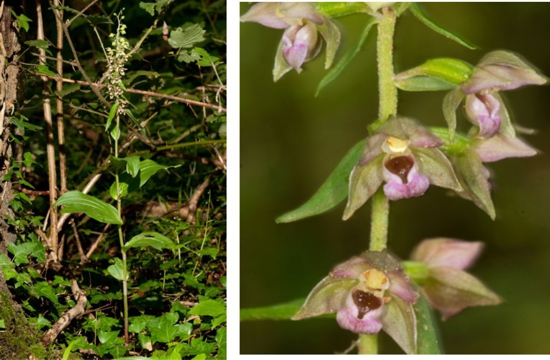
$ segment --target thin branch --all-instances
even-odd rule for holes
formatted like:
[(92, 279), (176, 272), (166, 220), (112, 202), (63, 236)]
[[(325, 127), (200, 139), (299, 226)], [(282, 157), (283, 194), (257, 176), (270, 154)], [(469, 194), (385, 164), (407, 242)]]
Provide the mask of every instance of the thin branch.
[[(61, 95), (59, 95), (56, 100), (57, 120), (57, 133), (58, 137), (60, 178), (61, 193), (67, 192), (67, 179), (66, 175), (67, 171), (66, 164), (65, 141), (64, 133), (63, 104), (63, 99)], [(57, 49), (57, 53), (56, 60), (57, 58), (56, 69), (58, 74), (63, 78), (63, 57), (62, 53), (63, 47), (63, 24), (62, 20), (64, 12), (54, 9), (53, 10), (56, 15)], [(63, 82), (57, 78), (56, 85), (56, 89), (60, 94), (63, 89)], [(59, 0), (53, 0), (55, 6), (60, 6)]]
[(90, 257), (96, 249), (101, 241), (102, 241), (104, 235), (108, 229), (110, 225), (111, 224), (106, 224), (102, 232), (98, 237), (95, 242), (91, 245), (87, 253), (86, 254), (86, 258), (88, 258), (89, 260)]
[[(126, 92), (133, 93), (154, 97), (168, 99), (192, 105), (200, 106), (217, 110), (220, 112), (226, 112), (226, 108), (221, 107), (217, 105), (202, 102), (184, 98), (171, 95), (157, 93), (155, 92), (141, 90), (129, 88), (125, 90)], [(106, 87), (107, 85), (97, 83), (93, 83), (84, 81), (63, 78), (60, 80), (66, 83), (79, 84), (89, 86), (93, 89)], [(57, 76), (52, 76), (30, 72), (36, 75), (49, 78), (54, 80), (58, 80), (60, 78)]]
[(78, 250), (80, 255), (80, 259), (81, 263), (84, 263), (88, 261), (88, 259), (84, 253), (84, 252), (80, 239), (78, 232), (78, 230), (75, 224), (74, 219), (71, 219), (70, 223), (74, 234)]
[[(43, 102), (44, 119), (46, 124), (46, 135), (47, 143), (46, 148), (47, 152), (48, 172), (50, 208), (51, 211), (50, 218), (52, 226), (50, 226), (50, 236), (52, 247), (52, 252), (57, 255), (58, 251), (58, 233), (56, 225), (57, 221), (57, 209), (53, 206), (56, 200), (56, 190), (57, 186), (56, 171), (55, 153), (53, 129), (53, 123), (51, 109), (50, 99), (48, 98), (47, 77), (42, 76), (41, 78), (43, 83), (43, 93), (44, 97)], [(37, 20), (37, 40), (44, 40), (44, 32), (41, 2), (42, 1), (38, 0), (36, 2)], [(39, 50), (40, 55), (39, 63), (43, 65), (46, 63), (45, 59), (42, 55), (45, 55), (45, 50), (41, 48)]]
[[(89, 4), (81, 11), (77, 14), (71, 19), (66, 21), (65, 26), (68, 28), (72, 23), (75, 20), (82, 15), (92, 6), (100, 0), (94, 0)], [(58, 0), (54, 0), (54, 3), (58, 2)]]
[[(97, 97), (103, 102), (106, 107), (110, 109), (111, 105), (109, 101), (104, 98), (101, 94), (98, 89), (90, 79), (87, 74), (84, 70), (78, 58), (78, 55), (74, 46), (67, 27), (64, 23), (63, 27), (63, 31), (66, 39), (73, 54), (76, 65), (82, 75), (86, 81), (86, 83), (92, 90)], [(54, 12), (57, 20), (62, 22), (62, 19), (59, 19), (58, 14)], [(53, 6), (51, 2), (49, 3)], [(44, 51), (43, 49), (40, 50)]]

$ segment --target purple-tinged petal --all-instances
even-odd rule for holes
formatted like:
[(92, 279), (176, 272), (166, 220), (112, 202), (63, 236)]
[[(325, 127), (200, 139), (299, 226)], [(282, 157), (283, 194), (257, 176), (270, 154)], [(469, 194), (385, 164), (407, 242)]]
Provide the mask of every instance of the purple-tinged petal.
[(248, 12), (241, 16), (241, 22), (256, 22), (260, 24), (271, 28), (282, 29), (286, 28), (291, 25), (280, 16), (278, 16), (279, 12), (279, 3), (257, 3), (250, 8)]
[(317, 34), (317, 30), (314, 24), (310, 23), (303, 25), (296, 25), (289, 28), (284, 32), (283, 39), (284, 43), (283, 48), (283, 54), (288, 64), (298, 71), (300, 71), (303, 63), (307, 60), (309, 55), (315, 50), (318, 38)]
[(382, 133), (377, 133), (367, 139), (367, 143), (363, 151), (362, 155), (358, 164), (358, 166), (364, 166), (382, 153), (382, 144), (387, 140), (387, 135)]
[(499, 101), (495, 97), (488, 93), (486, 94), (477, 94), (467, 95), (465, 103), (466, 113), (469, 120), (480, 128), (478, 135), (481, 138), (489, 138), (495, 135), (499, 131), (501, 122), (499, 112), (501, 105)]
[(416, 316), (412, 304), (390, 293), (391, 299), (388, 303), (385, 304), (385, 310), (382, 314), (381, 319), (383, 330), (392, 337), (395, 342), (408, 354), (417, 354), (417, 349), (416, 345), (417, 341), (417, 325)]
[(398, 200), (400, 199), (414, 197), (423, 195), (429, 186), (429, 179), (418, 172), (418, 167), (413, 156), (398, 156), (384, 162), (383, 173), (384, 179), (386, 183), (383, 188), (385, 195), (391, 200)]
[(373, 268), (372, 264), (370, 263), (368, 259), (363, 256), (355, 256), (349, 260), (334, 267), (330, 274), (331, 276), (341, 278), (347, 278), (356, 279), (363, 273), (368, 270)]
[[(279, 12), (286, 21), (292, 21), (289, 19), (306, 19), (316, 24), (320, 24), (324, 23), (324, 19), (322, 15), (315, 13), (315, 8), (313, 3), (301, 2), (281, 2), (279, 8)], [(291, 25), (295, 25), (299, 23), (291, 23)]]
[(404, 300), (410, 303), (416, 303), (419, 296), (418, 294), (412, 287), (407, 276), (401, 271), (392, 271), (387, 273), (390, 283), (389, 291)]
[(480, 242), (470, 242), (445, 238), (424, 239), (415, 249), (412, 254), (411, 260), (422, 262), (431, 268), (443, 266), (450, 267), (462, 270), (466, 269), (471, 266), (483, 249), (483, 244)]
[(489, 139), (476, 141), (475, 145), (473, 147), (483, 162), (492, 162), (511, 157), (527, 157), (536, 155), (537, 151), (520, 139), (516, 137), (509, 137), (501, 135), (497, 135)]
[(337, 316), (337, 321), (341, 327), (356, 333), (369, 334), (373, 334), (377, 333), (381, 330), (382, 326), (379, 318), (384, 309), (384, 304), (383, 299), (377, 297), (370, 293), (355, 289), (351, 291), (348, 297), (347, 297), (345, 306), (338, 311)]
[(351, 291), (358, 283), (357, 279), (338, 278), (330, 276), (326, 276), (322, 281), (318, 283), (308, 296), (305, 302), (297, 313), (292, 318), (292, 320), (298, 320), (306, 318), (318, 316), (323, 314), (334, 313), (345, 306), (348, 297)]
[(423, 291), (431, 305), (442, 312), (443, 321), (468, 307), (476, 306), (497, 305), (502, 302), (499, 296), (494, 293), (475, 277), (461, 270), (449, 267), (435, 267), (430, 270), (430, 277), (423, 286)]
[(507, 51), (498, 50), (491, 52), (484, 56), (475, 68), (471, 77), (462, 87), (463, 94), (470, 94), (477, 93), (483, 90), (493, 88), (497, 88), (501, 90), (509, 90), (528, 85), (541, 85), (546, 83), (547, 79), (543, 76), (539, 75), (533, 67), (516, 55)]

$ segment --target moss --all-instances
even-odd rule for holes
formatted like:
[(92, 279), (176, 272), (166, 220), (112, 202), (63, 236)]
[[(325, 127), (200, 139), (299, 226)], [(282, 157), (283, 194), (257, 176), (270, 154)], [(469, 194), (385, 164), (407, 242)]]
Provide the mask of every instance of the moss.
[(40, 342), (40, 334), (27, 319), (21, 310), (14, 307), (9, 295), (4, 292), (0, 292), (0, 319), (4, 320), (5, 324), (5, 330), (0, 333), (0, 359), (28, 359), (29, 355), (33, 355), (36, 359), (47, 359), (49, 354)]

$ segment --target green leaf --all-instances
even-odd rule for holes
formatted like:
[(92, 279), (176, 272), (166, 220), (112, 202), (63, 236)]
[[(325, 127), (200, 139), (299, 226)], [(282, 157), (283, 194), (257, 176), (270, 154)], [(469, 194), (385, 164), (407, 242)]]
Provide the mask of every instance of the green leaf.
[(71, 341), (65, 350), (63, 354), (63, 356), (62, 360), (69, 360), (71, 351), (74, 349), (81, 349), (88, 345), (85, 337), (81, 336)]
[(48, 282), (43, 281), (38, 283), (34, 284), (33, 288), (33, 292), (37, 293), (34, 296), (38, 298), (45, 297), (55, 304), (59, 304), (55, 290), (53, 288)]
[(58, 75), (50, 70), (47, 65), (38, 65), (36, 68), (37, 73), (55, 77), (59, 76)]
[(133, 177), (134, 177), (139, 173), (140, 157), (138, 156), (132, 156), (120, 159), (126, 161), (126, 171)]
[(109, 113), (109, 114), (105, 127), (105, 131), (107, 132), (112, 122), (112, 121), (117, 113), (118, 109), (118, 103), (115, 102), (112, 107)]
[(417, 3), (411, 3), (410, 8), (415, 17), (427, 26), (432, 30), (472, 50), (477, 48), (475, 45), (453, 33), (441, 27), (428, 18), (421, 8)]
[(410, 91), (427, 91), (448, 90), (452, 89), (468, 80), (472, 74), (473, 70), (472, 66), (460, 60), (448, 58), (439, 58), (426, 61), (424, 64), (403, 72), (395, 76), (395, 83), (400, 89)]
[(317, 88), (315, 96), (318, 96), (321, 90), (322, 89), (336, 78), (347, 66), (356, 55), (360, 52), (368, 37), (369, 32), (373, 25), (377, 24), (377, 20), (371, 17), (367, 22), (365, 29), (364, 29), (360, 39), (355, 48), (348, 51), (343, 56), (338, 62), (323, 78), (319, 84)]
[(227, 328), (225, 327), (221, 327), (223, 328), (218, 329), (216, 334), (215, 339), (218, 345), (218, 353), (217, 358), (220, 359), (226, 359), (227, 355), (226, 354), (226, 336)]
[(24, 15), (25, 14), (17, 15), (12, 9), (11, 11), (12, 15), (16, 18), (18, 25), (18, 27), (19, 31), (22, 27), (25, 31), (29, 32), (29, 22), (32, 22), (32, 20)]
[(226, 313), (226, 305), (219, 302), (205, 297), (200, 296), (199, 304), (192, 308), (189, 312), (190, 315), (209, 316), (214, 317), (222, 315)]
[(154, 3), (150, 3), (140, 2), (138, 6), (148, 12), (151, 16), (154, 16)]
[(36, 325), (38, 329), (42, 329), (44, 327), (48, 327), (49, 329), (52, 325), (50, 321), (45, 318), (42, 314), (39, 314), (38, 318), (36, 320)]
[(31, 47), (37, 47), (45, 50), (46, 53), (51, 56), (52, 54), (50, 50), (48, 49), (49, 45), (50, 44), (46, 41), (44, 40), (28, 40), (30, 41), (25, 41), (25, 44)]
[(68, 85), (64, 85), (63, 90), (61, 91), (56, 91), (55, 94), (60, 97), (63, 97), (69, 94), (77, 91), (80, 90), (81, 85), (79, 84), (70, 84)]
[(5, 321), (4, 319), (0, 319), (0, 329), (5, 329), (6, 325), (5, 326)]
[(124, 281), (124, 268), (122, 260), (118, 258), (115, 258), (114, 261), (115, 263), (107, 268), (108, 273), (111, 275), (116, 279), (120, 281)]
[(205, 354), (209, 354), (215, 351), (216, 343), (212, 342), (206, 342), (202, 337), (198, 337), (193, 339), (190, 344), (185, 343), (181, 344), (182, 346), (179, 352), (183, 356), (196, 355), (204, 353)]
[(177, 335), (179, 328), (174, 324), (178, 321), (179, 317), (177, 313), (168, 312), (158, 318), (153, 319), (148, 322), (148, 327), (151, 333), (151, 337), (153, 342), (162, 342), (166, 343), (172, 341)]
[(149, 320), (154, 319), (154, 316), (150, 315), (139, 315), (141, 316), (137, 316), (131, 317), (129, 318), (129, 322), (130, 324), (128, 329), (130, 332), (137, 333), (141, 333), (146, 327)]
[(350, 174), (353, 168), (358, 162), (365, 144), (366, 140), (362, 140), (349, 150), (327, 179), (312, 197), (304, 204), (298, 208), (281, 216), (276, 219), (276, 223), (285, 223), (295, 221), (325, 212), (342, 202), (348, 195), (348, 182)]
[(437, 323), (436, 323), (433, 312), (423, 295), (421, 296), (413, 307), (416, 315), (417, 325), (417, 354), (442, 354), (443, 350), (442, 347), (442, 343), (439, 335)]
[(139, 172), (140, 180), (140, 188), (148, 181), (150, 177), (157, 173), (160, 170), (166, 170), (170, 168), (175, 168), (181, 165), (173, 166), (167, 166), (161, 165), (152, 160), (148, 159), (147, 160), (141, 161), (139, 165), (140, 173)]
[(205, 40), (203, 36), (205, 32), (199, 24), (194, 24), (185, 28), (178, 28), (170, 32), (170, 37), (167, 42), (174, 48), (191, 48), (197, 43), (201, 42)]
[(136, 247), (147, 247), (149, 246), (159, 250), (172, 248), (174, 245), (173, 241), (167, 237), (159, 233), (155, 232), (144, 232), (135, 236), (128, 242), (124, 245), (124, 249), (126, 252), (129, 248)]
[(119, 333), (119, 331), (99, 331), (98, 333), (98, 337), (99, 341), (103, 344), (113, 343), (118, 337)]
[(120, 225), (124, 224), (118, 212), (112, 205), (108, 204), (101, 200), (76, 190), (74, 191), (70, 191), (62, 195), (54, 205), (55, 206), (65, 206), (61, 211), (61, 213), (84, 213), (88, 216), (100, 222)]
[(303, 298), (295, 300), (289, 302), (272, 306), (256, 308), (240, 309), (240, 321), (267, 320), (288, 320), (292, 318), (298, 311), (306, 299)]

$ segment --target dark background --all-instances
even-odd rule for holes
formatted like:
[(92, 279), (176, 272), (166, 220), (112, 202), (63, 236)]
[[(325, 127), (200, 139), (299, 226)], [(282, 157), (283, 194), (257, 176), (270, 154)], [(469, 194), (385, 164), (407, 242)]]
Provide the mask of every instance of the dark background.
[[(272, 69), (276, 48), (283, 31), (267, 28), (254, 23), (242, 23), (241, 28), (241, 240), (241, 308), (273, 305), (306, 296), (311, 288), (335, 265), (368, 248), (370, 201), (346, 222), (341, 220), (344, 203), (327, 213), (294, 223), (276, 225), (274, 218), (302, 204), (316, 191), (350, 147), (367, 135), (366, 125), (376, 119), (378, 103), (375, 55), (375, 31), (371, 32), (367, 45), (344, 72), (315, 98), (315, 88), (324, 75), (324, 53), (304, 66), (302, 75), (292, 71), (275, 84), (272, 80)], [(533, 86), (505, 92), (510, 111), (519, 125), (538, 129), (538, 133), (526, 139), (542, 152), (539, 156), (523, 159), (507, 159), (489, 165), (495, 184), (493, 195), (497, 216), (496, 222), (472, 203), (448, 194), (446, 190), (433, 186), (423, 197), (391, 202), (389, 248), (400, 257), (407, 258), (414, 246), (422, 239), (441, 236), (484, 241), (487, 248), (471, 271), (506, 300), (501, 306), (471, 308), (439, 325), (446, 353), (550, 353), (550, 225), (550, 88)], [(488, 51), (505, 48), (519, 53), (550, 76), (550, 3), (427, 3), (423, 6), (433, 20), (478, 45), (480, 49), (472, 51), (430, 30), (409, 13), (398, 19), (395, 42), (395, 72), (403, 71), (434, 57), (455, 57), (475, 64)], [(333, 319), (313, 319), (299, 322), (283, 321), (246, 322), (241, 324), (241, 353), (331, 353), (345, 351), (357, 335), (341, 329)], [(400, 92), (398, 113), (419, 119), (428, 126), (445, 126), (441, 106), (445, 92), (419, 93)], [(339, 55), (355, 44), (367, 18), (361, 14), (339, 19), (344, 39)], [(396, 345), (384, 334), (381, 347), (382, 353), (401, 353)], [(467, 129), (469, 125), (460, 114), (458, 126)], [(251, 6), (242, 4), (241, 14)]]

